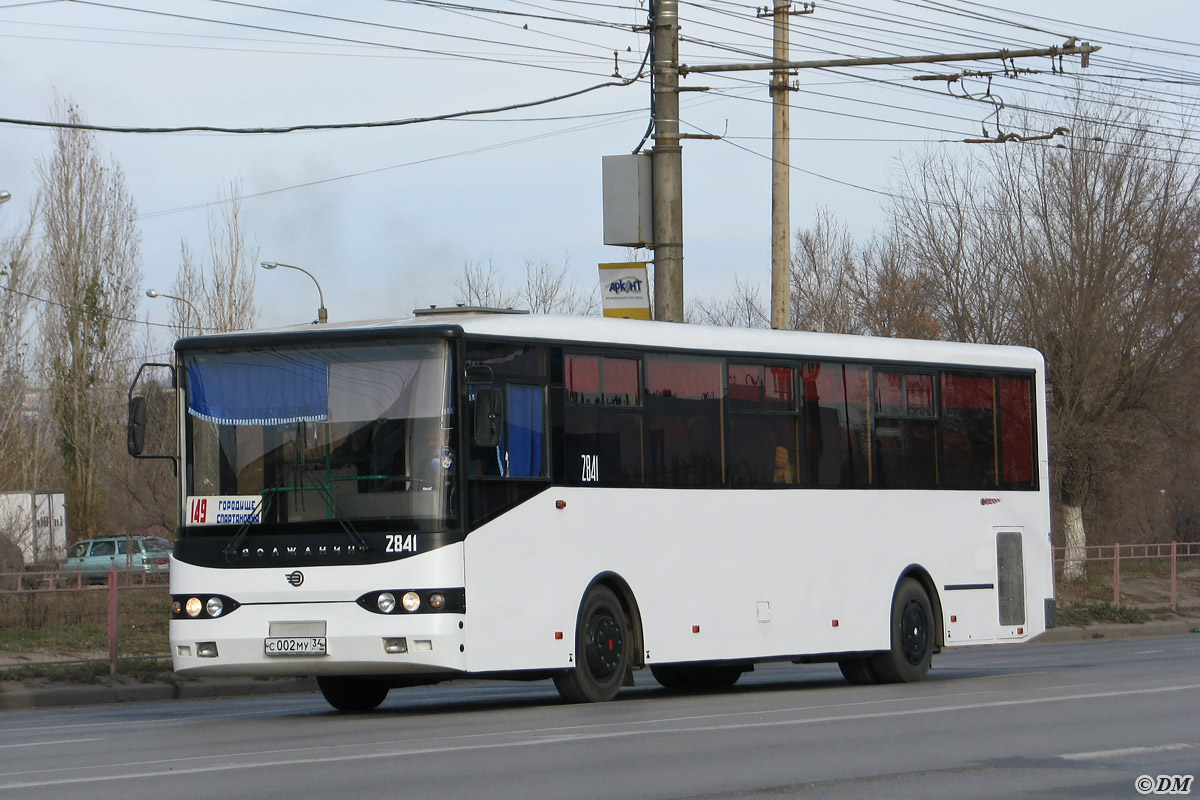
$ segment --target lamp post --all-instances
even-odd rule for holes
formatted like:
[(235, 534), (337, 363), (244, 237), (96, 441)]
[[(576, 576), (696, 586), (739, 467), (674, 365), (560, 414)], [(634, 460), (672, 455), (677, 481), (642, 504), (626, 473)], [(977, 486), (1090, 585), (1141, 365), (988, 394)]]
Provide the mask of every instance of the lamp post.
[(169, 294), (153, 289), (148, 289), (145, 295), (151, 298), (164, 297), (184, 304), (195, 314), (197, 321), (197, 332), (203, 335), (202, 318), (197, 308), (189, 301), (185, 298)]
[(317, 288), (319, 295), (320, 306), (318, 310), (318, 324), (323, 324), (327, 323), (327, 311), (324, 304), (323, 293), (319, 283), (313, 274), (307, 270), (301, 267), (277, 262), (261, 262), (261, 267), (268, 270), (272, 270), (280, 267), (297, 270), (307, 275), (313, 281)]

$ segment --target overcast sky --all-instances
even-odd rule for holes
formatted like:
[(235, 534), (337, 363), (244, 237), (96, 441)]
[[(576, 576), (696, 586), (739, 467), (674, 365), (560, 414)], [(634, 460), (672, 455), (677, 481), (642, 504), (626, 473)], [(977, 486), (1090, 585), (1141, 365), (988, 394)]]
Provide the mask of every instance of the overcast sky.
[[(591, 287), (598, 262), (624, 260), (625, 250), (602, 245), (601, 156), (632, 152), (647, 129), (650, 87), (640, 81), (518, 111), (398, 127), (277, 134), (96, 134), (100, 149), (120, 161), (141, 216), (144, 287), (170, 291), (185, 238), (196, 253), (206, 254), (208, 217), (229, 181), (241, 181), (248, 230), (263, 259), (305, 266), (319, 278), (332, 321), (408, 316), (414, 307), (452, 301), (451, 281), (467, 262), (491, 262), (517, 284), (527, 258), (569, 264), (571, 281)], [(0, 118), (47, 120), (56, 95), (73, 100), (92, 124), (156, 127), (199, 125), (254, 127), (407, 119), (539, 100), (634, 76), (646, 46), (644, 5), (628, 0), (490, 0), (471, 6), (425, 0), (356, 0), (342, 3), (203, 0), (0, 3)], [(1103, 46), (1086, 71), (1075, 57), (1063, 61), (1067, 76), (1051, 76), (1049, 58), (1018, 63), (1045, 73), (991, 81), (966, 82), (971, 98), (953, 97), (942, 84), (912, 82), (914, 74), (999, 68), (998, 63), (802, 72), (792, 100), (792, 227), (806, 227), (818, 206), (827, 206), (863, 237), (882, 223), (887, 190), (903, 154), (980, 147), (961, 143), (987, 131), (1048, 132), (1059, 120), (1045, 115), (1028, 131), (1019, 127), (1017, 106), (1065, 99), (1081, 74), (1088, 90), (1119, 86), (1123, 97), (1155, 101), (1163, 130), (1187, 134), (1200, 80), (1200, 4), (1192, 0), (1007, 0), (1003, 4), (957, 0), (821, 0), (815, 14), (792, 18), (793, 59), (946, 53), (1058, 45), (1071, 35)], [(735, 278), (767, 286), (770, 255), (770, 111), (765, 72), (689, 76), (683, 84), (713, 89), (683, 95), (682, 130), (726, 135), (723, 141), (687, 140), (684, 149), (685, 291), (688, 301), (726, 293)], [(770, 54), (770, 20), (756, 19), (754, 6), (720, 0), (681, 3), (684, 64), (758, 61)], [(0, 126), (0, 186), (14, 197), (0, 209), (0, 233), (10, 233), (36, 194), (35, 161), (51, 150), (53, 131), (5, 123)], [(262, 325), (292, 324), (316, 317), (316, 288), (299, 272), (257, 272)], [(152, 322), (169, 321), (168, 301), (141, 298)]]

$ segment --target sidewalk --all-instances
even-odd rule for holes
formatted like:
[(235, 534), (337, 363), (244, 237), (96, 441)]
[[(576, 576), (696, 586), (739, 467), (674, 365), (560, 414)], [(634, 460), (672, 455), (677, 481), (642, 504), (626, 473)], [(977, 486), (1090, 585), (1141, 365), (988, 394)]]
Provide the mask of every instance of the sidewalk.
[[(316, 682), (310, 678), (279, 678), (181, 679), (144, 683), (118, 676), (101, 683), (91, 684), (58, 684), (36, 680), (20, 682), (0, 680), (0, 711), (8, 710), (156, 701), (316, 692)], [(1116, 623), (1058, 627), (1031, 640), (1031, 644), (1047, 644), (1195, 634), (1200, 635), (1200, 617), (1182, 617), (1178, 619), (1129, 624)]]

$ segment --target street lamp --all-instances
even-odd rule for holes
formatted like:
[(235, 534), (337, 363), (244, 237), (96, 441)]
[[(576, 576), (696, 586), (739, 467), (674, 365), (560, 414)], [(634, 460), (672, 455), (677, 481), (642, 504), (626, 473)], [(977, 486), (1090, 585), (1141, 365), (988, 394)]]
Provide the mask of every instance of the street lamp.
[(327, 323), (327, 311), (324, 304), (322, 291), (319, 283), (313, 274), (307, 270), (301, 267), (277, 262), (261, 262), (261, 267), (268, 270), (272, 270), (279, 267), (293, 269), (302, 272), (310, 277), (318, 289), (320, 304), (318, 311), (318, 324), (323, 324)]
[(185, 298), (169, 294), (153, 289), (148, 289), (145, 295), (151, 298), (164, 297), (185, 304), (195, 315), (197, 319), (197, 331), (203, 335), (202, 319), (200, 314), (196, 307), (189, 301)]

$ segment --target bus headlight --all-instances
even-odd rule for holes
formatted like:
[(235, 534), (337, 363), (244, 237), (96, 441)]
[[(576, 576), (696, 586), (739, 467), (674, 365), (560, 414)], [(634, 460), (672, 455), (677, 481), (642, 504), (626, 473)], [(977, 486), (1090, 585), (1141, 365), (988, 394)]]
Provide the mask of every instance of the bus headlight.
[(401, 599), (401, 603), (404, 609), (409, 612), (415, 612), (420, 606), (421, 601), (419, 595), (413, 591), (409, 591), (404, 594)]
[(440, 610), (445, 606), (446, 600), (444, 595), (439, 592), (434, 592), (429, 595), (428, 600), (430, 608), (435, 611)]
[(224, 595), (171, 595), (171, 607), (172, 619), (193, 619), (197, 620), (210, 619), (227, 616), (237, 610), (240, 605), (236, 600)]
[(383, 613), (387, 614), (392, 612), (396, 605), (395, 596), (389, 592), (383, 592), (378, 595), (377, 602), (378, 609)]

